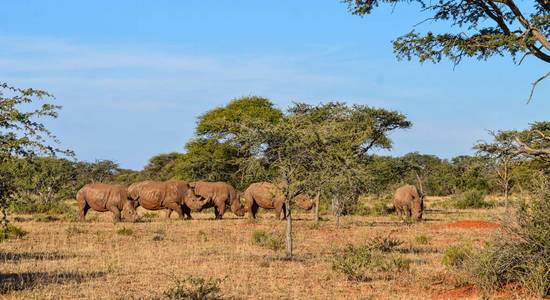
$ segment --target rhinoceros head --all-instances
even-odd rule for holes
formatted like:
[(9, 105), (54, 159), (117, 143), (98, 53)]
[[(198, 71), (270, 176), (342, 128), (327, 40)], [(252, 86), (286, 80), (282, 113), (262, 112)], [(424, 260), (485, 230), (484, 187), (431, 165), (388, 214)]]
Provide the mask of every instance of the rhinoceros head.
[(190, 210), (194, 212), (198, 212), (202, 210), (203, 207), (207, 204), (209, 200), (207, 199), (203, 199), (199, 196), (195, 194), (193, 189), (189, 188), (186, 192), (184, 201), (186, 205), (190, 208)]
[(412, 201), (411, 213), (413, 218), (420, 220), (422, 219), (423, 207), (423, 201), (424, 195), (420, 194), (421, 195), (417, 198), (414, 198)]
[(135, 208), (134, 201), (128, 199), (124, 202), (122, 212), (122, 217), (127, 220), (132, 222), (136, 222), (138, 218), (138, 216), (137, 212)]

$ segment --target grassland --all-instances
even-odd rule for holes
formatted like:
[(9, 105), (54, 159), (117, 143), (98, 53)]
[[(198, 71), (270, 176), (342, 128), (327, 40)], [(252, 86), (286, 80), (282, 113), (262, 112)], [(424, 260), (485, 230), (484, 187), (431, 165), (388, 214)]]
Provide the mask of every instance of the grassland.
[[(467, 210), (440, 209), (438, 205), (440, 198), (427, 199), (427, 210), (422, 223), (408, 224), (399, 221), (396, 216), (343, 216), (337, 229), (335, 219), (327, 214), (320, 223), (314, 223), (312, 213), (304, 212), (295, 214), (295, 260), (285, 260), (283, 250), (276, 251), (253, 243), (253, 233), (262, 230), (268, 233), (284, 231), (285, 222), (275, 220), (272, 211), (263, 212), (254, 223), (227, 212), (223, 220), (213, 220), (214, 213), (195, 213), (192, 220), (164, 219), (164, 212), (153, 213), (140, 210), (140, 215), (147, 215), (143, 222), (113, 224), (110, 213), (89, 212), (88, 222), (75, 222), (52, 219), (41, 220), (22, 215), (13, 224), (30, 232), (25, 237), (0, 243), (0, 298), (13, 299), (162, 299), (165, 291), (173, 287), (177, 279), (184, 279), (190, 276), (206, 279), (221, 279), (219, 296), (230, 299), (434, 299), (477, 298), (482, 295), (463, 278), (441, 263), (444, 252), (453, 245), (469, 245), (481, 247), (498, 229), (490, 228), (464, 228), (438, 225), (464, 220), (480, 220), (491, 221), (504, 212), (502, 208)], [(347, 244), (361, 245), (377, 235), (403, 241), (387, 255), (404, 258), (410, 262), (409, 269), (402, 272), (374, 272), (367, 282), (351, 281), (342, 273), (332, 270), (332, 259)], [(504, 298), (525, 298), (520, 292), (509, 289), (490, 296)]]

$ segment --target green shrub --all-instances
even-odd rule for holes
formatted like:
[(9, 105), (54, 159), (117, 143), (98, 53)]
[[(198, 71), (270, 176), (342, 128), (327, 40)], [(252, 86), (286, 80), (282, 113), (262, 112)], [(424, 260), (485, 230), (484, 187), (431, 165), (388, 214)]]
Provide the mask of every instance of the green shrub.
[(117, 234), (122, 235), (128, 235), (128, 236), (133, 234), (135, 232), (130, 228), (123, 227), (121, 228), (117, 231)]
[(38, 213), (57, 214), (67, 214), (75, 211), (76, 210), (64, 200), (59, 199), (55, 199), (51, 201), (45, 201), (39, 197), (35, 196), (29, 196), (27, 197), (22, 197), (16, 200), (11, 202), (10, 207), (10, 211), (14, 213), (21, 214), (34, 214)]
[(463, 264), (466, 259), (472, 256), (472, 250), (471, 246), (453, 246), (446, 250), (443, 256), (441, 263), (446, 266), (459, 266)]
[(365, 200), (360, 199), (355, 202), (350, 203), (346, 205), (345, 210), (346, 214), (354, 215), (367, 216), (382, 216), (389, 215), (395, 211), (394, 206), (388, 207), (388, 205), (391, 201), (391, 199), (381, 198), (379, 199), (372, 200), (365, 203)]
[(457, 195), (454, 195), (450, 201), (449, 206), (460, 209), (475, 208), (485, 208), (490, 207), (494, 205), (494, 203), (491, 203), (484, 200), (484, 193), (478, 190), (473, 189), (466, 191)]
[(423, 245), (428, 244), (431, 239), (429, 236), (425, 235), (420, 235), (415, 237), (415, 242)]
[(252, 244), (268, 248), (272, 250), (277, 251), (284, 247), (285, 241), (283, 234), (278, 232), (274, 232), (268, 233), (263, 230), (258, 231), (254, 231), (252, 235)]
[(400, 272), (409, 271), (411, 260), (402, 258), (401, 256), (388, 259), (379, 251), (372, 248), (372, 245), (367, 244), (357, 247), (349, 243), (343, 250), (332, 259), (332, 269), (346, 275), (348, 280), (359, 281), (367, 281), (371, 280), (372, 274), (376, 272)]
[(33, 215), (33, 221), (38, 222), (52, 222), (59, 221), (60, 219), (59, 217), (51, 215), (39, 214), (35, 214), (37, 215)]
[(371, 210), (373, 215), (378, 216), (382, 216), (391, 214), (395, 212), (395, 208), (393, 206), (389, 207), (388, 206), (389, 200), (379, 200), (374, 202)]
[(202, 278), (198, 277), (188, 277), (188, 278), (181, 280), (173, 278), (175, 285), (163, 292), (164, 296), (169, 299), (180, 299), (201, 300), (220, 299), (219, 291), (220, 292), (219, 284), (224, 280), (220, 279), (212, 279), (206, 280)]
[(18, 227), (11, 225), (7, 225), (9, 226), (0, 229), (0, 242), (6, 240), (10, 238), (20, 238), (28, 234), (28, 232)]
[(550, 195), (541, 194), (539, 198), (523, 203), (517, 210), (514, 220), (503, 222), (503, 230), (484, 248), (473, 253), (472, 257), (465, 262), (463, 270), (482, 288), (489, 290), (501, 287), (510, 282), (520, 283), (524, 289), (536, 296), (542, 298), (550, 295)]

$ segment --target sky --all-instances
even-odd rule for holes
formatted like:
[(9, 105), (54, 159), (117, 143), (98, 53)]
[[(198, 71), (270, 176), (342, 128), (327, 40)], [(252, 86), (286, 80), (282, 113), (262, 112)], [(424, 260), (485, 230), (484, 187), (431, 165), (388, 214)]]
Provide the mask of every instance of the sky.
[[(543, 82), (537, 87), (532, 103), (526, 104), (532, 82), (548, 71), (548, 65), (529, 57), (518, 67), (510, 57), (496, 57), (486, 62), (467, 59), (457, 66), (446, 60), (439, 64), (397, 61), (390, 41), (410, 31), (423, 17), (415, 8), (403, 5), (392, 8), (380, 8), (364, 18), (351, 15), (339, 0), (212, 1), (208, 0), (167, 1), (67, 1), (19, 0), (2, 2), (0, 24), (0, 81), (16, 87), (42, 89), (55, 95), (54, 103), (63, 106), (57, 119), (45, 122), (61, 141), (61, 147), (72, 149), (80, 160), (109, 159), (119, 163), (122, 168), (141, 169), (153, 155), (183, 150), (185, 143), (193, 138), (196, 116), (243, 96), (254, 95), (269, 98), (279, 109), (286, 109), (293, 101), (317, 104), (336, 100), (399, 111), (414, 124), (410, 129), (392, 132), (393, 149), (378, 154), (398, 156), (415, 151), (445, 158), (474, 153), (472, 147), (478, 140), (489, 140), (487, 130), (528, 128), (530, 122), (550, 120), (550, 82)], [(435, 25), (427, 22), (415, 28), (425, 31)]]

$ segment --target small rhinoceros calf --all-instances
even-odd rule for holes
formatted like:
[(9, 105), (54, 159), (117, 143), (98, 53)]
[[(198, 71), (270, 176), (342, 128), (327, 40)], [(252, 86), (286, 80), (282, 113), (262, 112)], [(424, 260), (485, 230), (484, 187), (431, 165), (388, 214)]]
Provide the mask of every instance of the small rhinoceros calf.
[(399, 216), (403, 214), (407, 216), (412, 217), (418, 220), (422, 219), (423, 207), (423, 200), (424, 196), (419, 192), (415, 186), (411, 185), (406, 185), (397, 189), (394, 195), (393, 199), (395, 208)]

